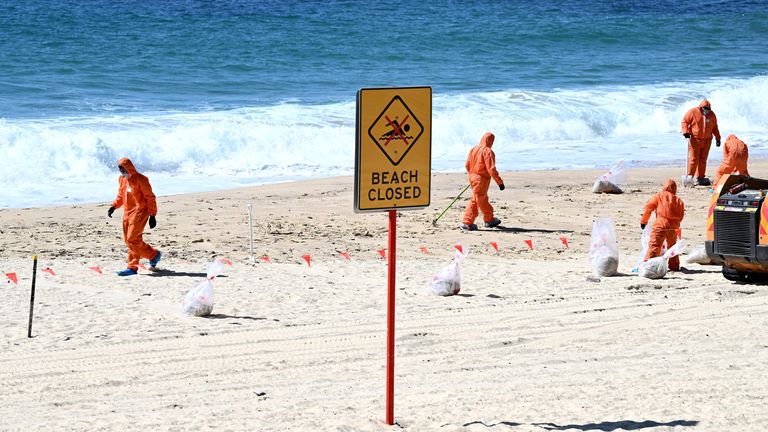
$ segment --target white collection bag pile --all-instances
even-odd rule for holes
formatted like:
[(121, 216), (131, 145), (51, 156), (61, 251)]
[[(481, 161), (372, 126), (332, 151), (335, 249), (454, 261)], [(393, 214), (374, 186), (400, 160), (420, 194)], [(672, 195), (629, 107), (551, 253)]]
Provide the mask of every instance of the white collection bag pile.
[(675, 256), (680, 255), (685, 246), (684, 241), (680, 239), (660, 257), (655, 257), (641, 263), (640, 262), (638, 275), (650, 279), (659, 279), (664, 277), (668, 270), (668, 260)]
[(436, 295), (445, 296), (451, 296), (459, 293), (461, 288), (460, 275), (460, 268), (466, 254), (456, 250), (455, 256), (450, 264), (442, 269), (436, 274), (432, 278), (428, 285), (429, 292)]
[(213, 290), (213, 279), (222, 273), (223, 269), (223, 264), (217, 260), (208, 264), (207, 269), (207, 278), (189, 291), (185, 296), (182, 303), (182, 312), (187, 315), (200, 316), (207, 316), (211, 314), (214, 305)]
[(619, 260), (618, 247), (613, 219), (611, 218), (602, 218), (595, 221), (593, 226), (589, 254), (589, 258), (594, 274), (598, 276), (612, 276), (617, 273)]
[(627, 173), (622, 159), (620, 160), (606, 173), (596, 179), (593, 185), (592, 193), (605, 193), (620, 194), (624, 191), (618, 186), (627, 182)]

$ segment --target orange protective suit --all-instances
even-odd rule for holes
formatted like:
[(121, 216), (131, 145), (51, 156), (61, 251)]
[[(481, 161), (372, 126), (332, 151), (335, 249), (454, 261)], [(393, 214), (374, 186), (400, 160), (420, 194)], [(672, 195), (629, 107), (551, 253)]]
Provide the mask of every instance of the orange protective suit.
[[(710, 150), (713, 134), (719, 144), (721, 138), (715, 113), (711, 110), (711, 106), (709, 101), (704, 98), (698, 106), (687, 111), (681, 123), (682, 134), (690, 134), (688, 154), (688, 167), (687, 174), (690, 176), (705, 177), (708, 154)], [(701, 112), (703, 107), (710, 107), (710, 111), (706, 116)]]
[[(656, 218), (653, 224), (647, 253), (645, 259), (662, 256), (661, 248), (666, 239), (668, 249), (676, 244), (677, 238), (676, 230), (680, 227), (680, 223), (684, 217), (684, 203), (676, 194), (677, 187), (674, 180), (668, 179), (665, 183), (660, 192), (656, 193), (645, 205), (643, 214), (640, 221), (642, 225), (647, 224), (652, 213), (656, 211)], [(679, 255), (669, 259), (668, 268), (675, 271), (680, 270)]]
[(714, 184), (717, 184), (720, 178), (724, 174), (738, 173), (742, 175), (749, 175), (747, 167), (748, 157), (748, 149), (746, 144), (734, 135), (730, 134), (726, 139), (723, 150), (724, 154), (723, 161), (717, 171), (717, 176)]
[(463, 219), (464, 224), (468, 225), (473, 224), (478, 215), (478, 210), (483, 213), (483, 218), (484, 222), (490, 222), (494, 220), (493, 208), (490, 204), (488, 198), (488, 191), (491, 178), (499, 185), (504, 184), (496, 168), (495, 155), (492, 149), (495, 137), (492, 133), (486, 132), (481, 139), (478, 145), (471, 149), (465, 164), (465, 168), (468, 174), (468, 180), (473, 192), (472, 197), (465, 211)]
[(147, 177), (139, 173), (128, 158), (121, 158), (117, 164), (129, 173), (129, 178), (119, 177), (119, 189), (116, 197), (112, 204), (114, 208), (124, 207), (123, 227), (124, 241), (128, 249), (128, 268), (137, 270), (140, 258), (154, 259), (159, 252), (143, 241), (143, 231), (149, 217), (157, 214), (156, 198)]

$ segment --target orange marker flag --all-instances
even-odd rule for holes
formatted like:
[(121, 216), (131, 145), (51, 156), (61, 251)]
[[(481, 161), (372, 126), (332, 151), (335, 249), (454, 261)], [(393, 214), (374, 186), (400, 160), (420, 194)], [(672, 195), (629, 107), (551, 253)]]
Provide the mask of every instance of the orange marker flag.
[(340, 252), (340, 255), (346, 259), (347, 261), (351, 261), (351, 260), (350, 256), (348, 252)]
[(682, 231), (679, 227), (675, 229), (676, 234), (679, 240), (680, 239), (682, 238)]
[(494, 248), (497, 253), (499, 252), (498, 245), (498, 243), (496, 242), (490, 242), (490, 245)]
[(92, 266), (87, 268), (101, 275), (102, 274), (103, 274), (101, 269), (97, 266)]
[(532, 241), (532, 240), (528, 239), (530, 240), (525, 240), (525, 242), (529, 247), (532, 251), (533, 250)]
[(271, 263), (271, 259), (269, 257), (265, 255), (260, 258), (261, 260), (267, 263)]
[(312, 257), (308, 254), (304, 254), (306, 255), (302, 255), (302, 257), (306, 262), (309, 268), (310, 266), (311, 268), (311, 262), (310, 264), (311, 258)]
[(11, 280), (14, 284), (18, 284), (18, 279), (16, 273), (5, 273), (6, 277)]
[(382, 259), (386, 258), (386, 249), (381, 249), (377, 251), (380, 255)]
[(569, 246), (567, 238), (563, 236), (564, 237), (560, 237), (560, 239), (565, 246), (569, 249)]
[(420, 251), (425, 254), (429, 254), (430, 253), (428, 249), (426, 247), (422, 246), (421, 248), (420, 246)]
[(233, 265), (233, 262), (230, 260), (226, 258), (219, 258), (219, 261), (226, 265), (231, 266)]
[(54, 271), (50, 267), (46, 267), (41, 270), (43, 272), (45, 272), (51, 274), (53, 276), (55, 276), (56, 275)]
[(463, 253), (463, 249), (462, 245), (458, 244), (454, 246), (456, 250), (457, 249), (462, 255)]

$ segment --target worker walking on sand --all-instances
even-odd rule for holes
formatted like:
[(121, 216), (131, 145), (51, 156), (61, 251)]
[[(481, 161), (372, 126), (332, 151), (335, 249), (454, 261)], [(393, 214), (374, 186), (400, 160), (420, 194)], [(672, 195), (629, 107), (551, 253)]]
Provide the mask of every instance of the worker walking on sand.
[(706, 171), (708, 154), (710, 150), (713, 134), (716, 140), (716, 146), (720, 146), (721, 138), (715, 113), (712, 111), (710, 102), (704, 98), (698, 106), (687, 111), (683, 118), (681, 125), (682, 132), (685, 138), (688, 139), (688, 158), (687, 175), (690, 176), (696, 175), (696, 185), (708, 186), (712, 183), (705, 176)]
[(502, 222), (493, 215), (493, 207), (489, 204), (488, 194), (491, 178), (497, 183), (500, 190), (504, 190), (505, 186), (496, 168), (495, 159), (495, 154), (492, 149), (495, 138), (491, 132), (485, 132), (478, 145), (471, 149), (465, 164), (465, 168), (468, 174), (468, 178), (473, 194), (465, 211), (461, 228), (467, 230), (477, 230), (477, 226), (474, 222), (480, 211), (483, 215), (484, 226), (488, 228), (497, 226)]
[(152, 267), (156, 266), (161, 258), (161, 252), (144, 242), (142, 236), (145, 225), (149, 222), (149, 228), (155, 228), (157, 211), (156, 198), (147, 177), (137, 172), (132, 162), (127, 158), (121, 158), (118, 162), (118, 168), (121, 174), (119, 178), (119, 189), (116, 197), (107, 213), (110, 218), (116, 209), (124, 206), (123, 227), (124, 241), (128, 249), (127, 268), (118, 272), (118, 276), (128, 276), (137, 274), (139, 261), (142, 258), (149, 259)]
[(747, 167), (748, 157), (748, 149), (746, 144), (732, 133), (726, 139), (723, 149), (723, 161), (718, 168), (715, 183), (717, 184), (723, 174), (732, 174), (737, 173), (742, 175), (749, 176)]
[[(684, 217), (684, 203), (676, 194), (677, 186), (674, 180), (668, 179), (658, 193), (654, 194), (646, 204), (640, 222), (641, 229), (645, 229), (651, 215), (655, 211), (656, 217), (652, 227), (648, 248), (645, 260), (662, 256), (662, 246), (665, 240), (669, 249), (677, 243), (677, 232)], [(680, 269), (679, 255), (669, 259), (668, 266), (669, 270), (676, 271)]]

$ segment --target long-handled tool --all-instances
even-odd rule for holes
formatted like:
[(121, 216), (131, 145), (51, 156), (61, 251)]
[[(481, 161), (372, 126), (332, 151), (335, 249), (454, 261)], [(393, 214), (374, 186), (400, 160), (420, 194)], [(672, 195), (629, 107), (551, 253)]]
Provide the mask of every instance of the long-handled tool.
[(452, 206), (463, 194), (470, 186), (469, 183), (459, 194), (440, 214), (436, 219), (432, 221), (432, 226), (436, 226), (437, 222)]

